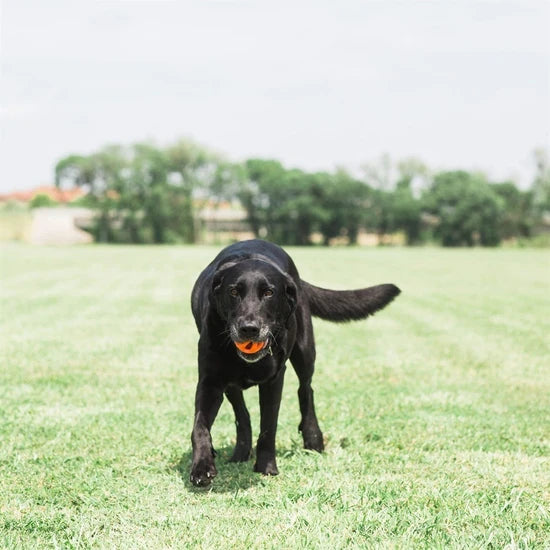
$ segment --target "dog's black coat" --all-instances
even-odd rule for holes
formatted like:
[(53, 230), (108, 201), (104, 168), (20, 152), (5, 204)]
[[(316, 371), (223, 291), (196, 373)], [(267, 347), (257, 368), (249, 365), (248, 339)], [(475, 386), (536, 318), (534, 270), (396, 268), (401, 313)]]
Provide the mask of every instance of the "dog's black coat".
[[(192, 290), (192, 310), (199, 333), (199, 379), (196, 392), (194, 425), (192, 435), (193, 455), (190, 478), (192, 483), (199, 486), (209, 485), (216, 473), (210, 430), (225, 394), (234, 409), (237, 428), (237, 440), (231, 461), (245, 461), (250, 458), (252, 449), (252, 434), (249, 414), (243, 398), (243, 390), (253, 385), (259, 385), (261, 419), (254, 471), (274, 475), (278, 473), (275, 455), (275, 437), (286, 361), (290, 359), (299, 379), (299, 402), (302, 419), (299, 428), (302, 433), (305, 448), (322, 451), (324, 447), (323, 438), (315, 413), (311, 383), (314, 368), (315, 348), (311, 315), (338, 322), (365, 318), (386, 306), (400, 291), (395, 285), (387, 284), (352, 291), (336, 291), (319, 288), (301, 280), (291, 257), (279, 246), (260, 240), (248, 240), (226, 247), (200, 275)], [(245, 354), (238, 350), (234, 342), (264, 341), (264, 348), (253, 354)]]

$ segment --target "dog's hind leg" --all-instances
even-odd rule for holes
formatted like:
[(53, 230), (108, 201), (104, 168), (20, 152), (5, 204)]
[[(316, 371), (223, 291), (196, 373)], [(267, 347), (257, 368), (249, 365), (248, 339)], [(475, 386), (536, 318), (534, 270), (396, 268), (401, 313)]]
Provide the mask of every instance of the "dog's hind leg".
[(324, 450), (323, 435), (319, 427), (315, 411), (313, 391), (311, 384), (314, 370), (315, 356), (315, 347), (313, 339), (313, 331), (311, 325), (306, 330), (308, 333), (306, 338), (298, 338), (290, 357), (291, 362), (299, 379), (299, 386), (298, 393), (300, 409), (302, 418), (298, 428), (302, 433), (304, 448), (314, 450), (320, 452)]
[(250, 417), (244, 400), (243, 391), (239, 388), (235, 386), (228, 386), (225, 393), (234, 410), (236, 426), (236, 445), (232, 456), (229, 462), (245, 462), (251, 457), (252, 443), (252, 435)]

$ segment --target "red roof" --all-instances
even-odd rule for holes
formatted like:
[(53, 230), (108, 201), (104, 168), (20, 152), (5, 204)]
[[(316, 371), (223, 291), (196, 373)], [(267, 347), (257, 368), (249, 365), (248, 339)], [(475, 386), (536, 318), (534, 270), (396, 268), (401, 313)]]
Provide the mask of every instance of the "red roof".
[(6, 201), (13, 200), (23, 202), (30, 202), (36, 195), (46, 195), (56, 202), (64, 203), (71, 202), (87, 194), (81, 188), (74, 188), (66, 190), (61, 190), (54, 186), (41, 186), (34, 189), (25, 191), (18, 191), (6, 194), (0, 194), (0, 201)]

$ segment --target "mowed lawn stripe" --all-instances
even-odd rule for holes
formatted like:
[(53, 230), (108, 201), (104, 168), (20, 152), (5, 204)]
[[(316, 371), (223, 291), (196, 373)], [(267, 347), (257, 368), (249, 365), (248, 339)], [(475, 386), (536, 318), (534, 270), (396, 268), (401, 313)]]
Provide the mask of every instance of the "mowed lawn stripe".
[[(187, 484), (196, 366), (197, 333), (189, 310), (189, 294), (195, 277), (217, 252), (215, 247), (111, 247), (39, 248), (11, 246), (3, 250), (2, 297), (10, 315), (2, 315), (0, 407), (0, 548), (243, 548), (488, 547), (545, 548), (550, 530), (549, 373), (544, 357), (547, 352), (548, 255), (545, 251), (519, 250), (357, 249), (292, 249), (303, 278), (322, 287), (348, 288), (393, 281), (404, 291), (388, 309), (363, 322), (341, 325), (315, 321), (318, 357), (314, 386), (320, 422), (327, 439), (327, 451), (322, 456), (301, 449), (296, 378), (290, 367), (285, 384), (278, 437), (280, 477), (267, 479), (252, 473), (252, 464), (227, 464), (236, 433), (231, 408), (225, 401), (213, 429), (219, 475), (210, 491), (197, 491)], [(260, 424), (256, 389), (246, 392), (255, 438)]]

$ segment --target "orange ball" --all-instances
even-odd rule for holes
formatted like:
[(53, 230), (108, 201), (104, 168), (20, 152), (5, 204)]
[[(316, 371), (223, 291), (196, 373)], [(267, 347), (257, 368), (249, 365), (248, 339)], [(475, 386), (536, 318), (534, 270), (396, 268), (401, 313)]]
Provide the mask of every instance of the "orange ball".
[(242, 352), (246, 354), (252, 354), (256, 353), (265, 347), (267, 342), (245, 341), (247, 342), (235, 342), (236, 347)]

